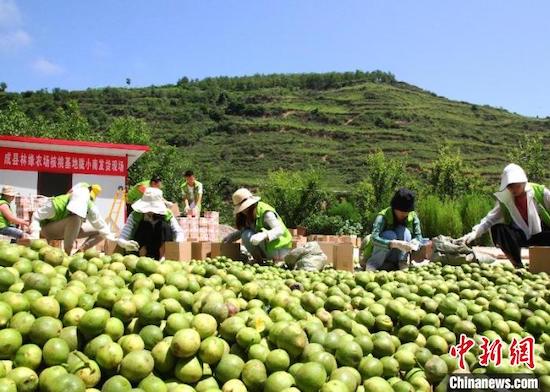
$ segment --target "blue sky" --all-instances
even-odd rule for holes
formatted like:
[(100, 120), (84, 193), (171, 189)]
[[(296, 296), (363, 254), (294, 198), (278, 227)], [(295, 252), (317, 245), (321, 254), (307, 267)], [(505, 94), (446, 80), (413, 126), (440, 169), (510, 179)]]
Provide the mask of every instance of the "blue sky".
[(195, 0), (115, 0), (74, 1), (44, 0), (0, 0), (0, 81), (7, 82), (9, 92), (45, 88), (84, 89), (90, 87), (123, 86), (128, 76), (134, 86), (175, 83), (180, 77), (202, 78), (208, 76), (282, 72), (311, 72), (369, 70), (379, 69), (392, 72), (400, 79), (450, 98), (500, 107), (525, 115), (550, 116), (550, 3), (546, 0), (519, 1), (485, 0), (440, 1), (344, 0), (339, 1), (307, 0)]

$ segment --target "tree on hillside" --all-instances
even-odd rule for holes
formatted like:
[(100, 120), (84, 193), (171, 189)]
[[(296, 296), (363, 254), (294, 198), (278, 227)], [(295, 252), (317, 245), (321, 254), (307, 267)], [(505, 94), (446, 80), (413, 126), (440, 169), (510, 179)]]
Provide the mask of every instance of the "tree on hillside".
[(126, 85), (129, 86), (131, 85), (131, 79), (130, 78), (126, 78)]
[(537, 182), (542, 182), (548, 178), (548, 172), (544, 147), (543, 136), (529, 133), (525, 133), (519, 143), (508, 155), (509, 160), (521, 166), (526, 172), (530, 181)]
[(0, 92), (5, 92), (7, 89), (7, 84), (4, 82), (0, 82)]

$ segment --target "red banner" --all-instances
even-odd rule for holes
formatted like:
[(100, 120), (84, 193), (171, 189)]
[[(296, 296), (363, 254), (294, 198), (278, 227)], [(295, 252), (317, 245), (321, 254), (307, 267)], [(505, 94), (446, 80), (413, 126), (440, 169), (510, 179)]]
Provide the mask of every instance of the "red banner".
[(0, 169), (45, 172), (70, 173), (78, 173), (117, 176), (125, 176), (127, 169), (127, 158), (113, 156), (84, 154), (54, 151), (37, 150), (0, 147)]

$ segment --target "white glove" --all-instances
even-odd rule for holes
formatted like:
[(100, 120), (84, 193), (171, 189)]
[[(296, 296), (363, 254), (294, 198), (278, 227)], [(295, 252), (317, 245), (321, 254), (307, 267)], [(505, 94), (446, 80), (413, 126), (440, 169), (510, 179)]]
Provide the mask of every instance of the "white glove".
[(170, 202), (171, 201), (164, 200), (164, 202), (167, 208), (169, 208), (169, 209), (173, 207), (174, 203)]
[(259, 232), (261, 233), (257, 233), (251, 236), (250, 241), (252, 244), (252, 245), (256, 246), (267, 239), (268, 239), (268, 235), (267, 232)]
[(476, 239), (477, 239), (477, 232), (478, 231), (474, 230), (460, 238), (458, 240), (466, 244), (470, 244), (472, 242)]
[(111, 232), (105, 236), (105, 239), (109, 241), (117, 241), (117, 237), (116, 236), (114, 233)]
[(414, 246), (408, 242), (406, 241), (397, 240), (393, 240), (390, 244), (391, 247), (397, 249), (401, 250), (403, 252), (407, 253), (411, 252), (414, 248)]
[(416, 238), (410, 241), (410, 245), (412, 246), (412, 250), (414, 251), (418, 251), (420, 249), (421, 245), (420, 240), (419, 242)]
[(135, 252), (139, 250), (139, 245), (136, 241), (130, 240), (119, 239), (116, 244), (125, 250), (131, 252)]

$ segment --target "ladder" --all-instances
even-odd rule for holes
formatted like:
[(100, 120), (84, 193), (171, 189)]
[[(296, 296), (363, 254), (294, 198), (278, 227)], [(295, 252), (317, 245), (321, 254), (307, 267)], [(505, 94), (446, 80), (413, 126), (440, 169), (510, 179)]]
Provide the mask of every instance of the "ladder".
[(114, 196), (112, 204), (110, 208), (108, 216), (105, 220), (110, 226), (111, 231), (119, 235), (121, 229), (118, 225), (118, 222), (121, 212), (124, 211), (126, 198), (126, 193), (124, 187), (119, 186)]

